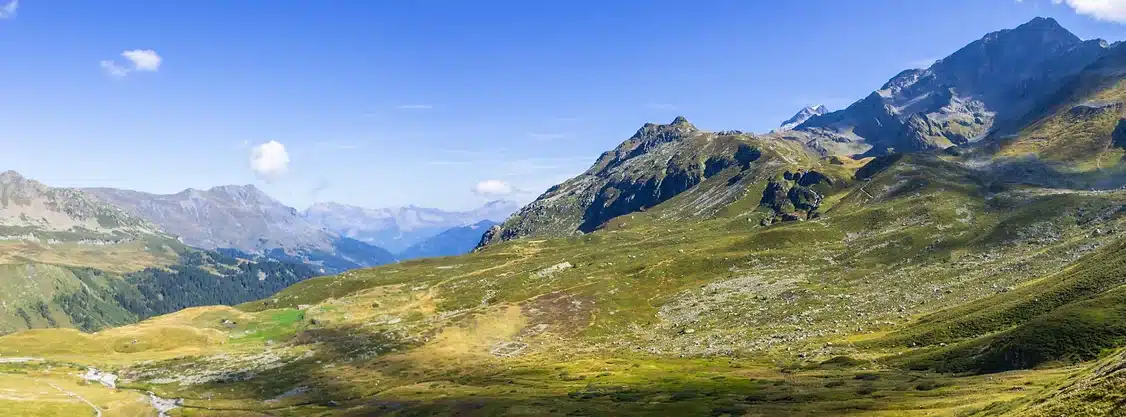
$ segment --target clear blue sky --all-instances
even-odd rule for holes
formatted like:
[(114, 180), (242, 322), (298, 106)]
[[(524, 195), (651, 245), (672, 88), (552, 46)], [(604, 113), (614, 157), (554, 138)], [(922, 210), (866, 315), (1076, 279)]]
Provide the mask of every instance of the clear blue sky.
[[(56, 186), (108, 186), (163, 193), (226, 184), (254, 183), (286, 203), (302, 208), (317, 199), (374, 207), (412, 204), (445, 208), (469, 208), (486, 200), (470, 191), (478, 182), (492, 179), (510, 184), (522, 201), (587, 168), (600, 153), (617, 145), (645, 122), (667, 122), (681, 114), (703, 129), (767, 131), (807, 104), (823, 103), (836, 110), (872, 91), (902, 69), (944, 56), (990, 31), (1014, 27), (1036, 16), (1052, 16), (1082, 38), (1124, 39), (1124, 27), (1075, 12), (1091, 0), (1053, 0), (683, 1), (432, 1), (281, 1), (21, 0), (14, 14), (0, 21), (0, 170), (11, 169)], [(283, 144), (289, 157), (288, 170), (267, 180), (249, 167), (251, 148), (269, 140)], [(162, 60), (133, 63), (121, 52), (153, 50)], [(118, 75), (99, 64), (110, 60)]]

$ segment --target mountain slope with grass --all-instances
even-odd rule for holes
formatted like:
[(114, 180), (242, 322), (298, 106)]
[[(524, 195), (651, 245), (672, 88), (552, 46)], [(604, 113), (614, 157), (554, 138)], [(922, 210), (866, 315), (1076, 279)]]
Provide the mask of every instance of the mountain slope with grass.
[(605, 152), (585, 173), (553, 187), (498, 226), (491, 229), (483, 238), (480, 246), (525, 237), (562, 237), (589, 233), (600, 228), (608, 221), (619, 216), (652, 208), (689, 191), (693, 196), (681, 198), (676, 210), (668, 210), (668, 215), (683, 219), (708, 217), (746, 195), (749, 185), (772, 174), (780, 167), (799, 166), (813, 158), (801, 145), (778, 141), (762, 141), (751, 135), (738, 132), (709, 132), (698, 129), (681, 116), (668, 124), (647, 123), (630, 138), (611, 151)]
[[(595, 233), (549, 240), (518, 239), (491, 245), (465, 256), (419, 260), (302, 281), (270, 297), (236, 308), (195, 308), (87, 336), (57, 330), (22, 333), (0, 339), (0, 355), (33, 352), (48, 359), (96, 366), (121, 376), (122, 387), (180, 399), (193, 413), (221, 415), (220, 408), (308, 415), (368, 415), (394, 411), (451, 416), (468, 408), (486, 416), (527, 412), (558, 416), (579, 410), (632, 416), (671, 410), (684, 414), (902, 414), (995, 415), (1016, 410), (1066, 384), (1083, 357), (1066, 358), (1055, 367), (1033, 369), (1027, 364), (989, 375), (950, 373), (896, 362), (979, 339), (902, 343), (900, 335), (927, 329), (932, 317), (967, 315), (944, 309), (1001, 306), (997, 299), (1057, 279), (1051, 277), (1118, 253), (1126, 193), (1046, 189), (969, 166), (956, 156), (915, 154), (836, 166), (834, 186), (824, 190), (820, 217), (762, 224), (777, 214), (768, 184), (797, 188), (818, 165), (782, 170), (713, 218), (669, 222), (667, 215), (693, 200), (685, 193), (643, 212), (620, 216)], [(176, 344), (155, 343), (155, 334), (176, 335)], [(92, 346), (86, 350), (59, 349), (63, 345)], [(114, 344), (125, 336), (138, 344)]]
[[(934, 140), (916, 150), (855, 158), (827, 153), (823, 142), (795, 140), (818, 115), (791, 131), (763, 135), (702, 131), (680, 117), (667, 125), (649, 124), (599, 159), (588, 171), (557, 186), (484, 235), (480, 246), (468, 255), (420, 259), (302, 280), (272, 295), (239, 305), (189, 308), (94, 333), (41, 328), (0, 337), (0, 357), (32, 356), (0, 373), (18, 387), (90, 366), (117, 376), (114, 394), (145, 393), (176, 400), (174, 414), (211, 416), (248, 415), (335, 416), (386, 415), (933, 415), (956, 416), (1109, 415), (1122, 412), (1121, 374), (1126, 339), (1126, 191), (1117, 187), (1106, 148), (1083, 143), (1113, 144), (1118, 84), (1126, 73), (1113, 69), (1117, 49), (1095, 44), (1106, 56), (1087, 63), (1058, 61), (1087, 47), (1053, 22), (1039, 18), (1020, 28), (992, 34), (941, 62), (933, 75), (975, 96), (939, 96), (946, 104), (985, 105), (994, 117), (965, 127), (994, 132), (952, 148)], [(28, 408), (48, 400), (13, 388), (21, 403), (0, 396), (0, 406)], [(1041, 146), (1048, 125), (1080, 146)], [(1014, 80), (1040, 90), (1013, 98)], [(998, 123), (1026, 119), (1009, 135)], [(934, 122), (931, 112), (911, 117)]]
[(186, 307), (222, 303), (235, 304), (267, 296), (298, 281), (318, 275), (312, 268), (294, 263), (248, 257), (239, 259), (187, 246), (152, 223), (82, 190), (50, 187), (9, 170), (0, 176), (0, 334), (33, 328), (74, 328), (90, 331), (132, 323), (150, 316), (172, 312)]

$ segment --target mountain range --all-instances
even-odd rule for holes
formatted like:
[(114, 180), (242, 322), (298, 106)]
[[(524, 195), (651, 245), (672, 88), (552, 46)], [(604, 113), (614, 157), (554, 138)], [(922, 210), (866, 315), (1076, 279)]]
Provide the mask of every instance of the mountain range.
[(495, 202), (474, 211), (452, 213), (416, 207), (375, 211), (388, 214), (385, 230), (365, 229), (389, 235), (410, 229), (416, 242), (397, 257), (384, 249), (322, 228), (298, 211), (279, 202), (252, 185), (215, 187), (205, 190), (188, 189), (176, 194), (164, 195), (109, 188), (54, 188), (9, 171), (0, 173), (0, 290), (0, 333), (31, 327), (72, 327), (95, 330), (203, 304), (244, 302), (266, 296), (287, 286), (314, 276), (391, 263), (410, 258), (457, 255), (471, 250), (490, 223), (480, 217), (504, 215), (508, 203)]
[(248, 253), (265, 253), (276, 257), (319, 265), (327, 272), (338, 272), (356, 267), (380, 265), (396, 261), (392, 254), (381, 248), (345, 238), (323, 229), (305, 220), (296, 209), (284, 205), (252, 185), (242, 186), (222, 186), (204, 190), (188, 189), (177, 194), (159, 195), (128, 190), (93, 188), (84, 191), (158, 225), (164, 230), (181, 238), (188, 245), (208, 249), (235, 249)]
[[(906, 152), (964, 148), (983, 141), (995, 146), (1014, 147), (1014, 143), (1000, 140), (1064, 105), (1075, 98), (1062, 96), (1099, 77), (1114, 77), (1126, 49), (1121, 42), (1111, 45), (1102, 40), (1082, 40), (1049, 18), (1037, 18), (1018, 27), (991, 33), (924, 69), (904, 70), (866, 97), (841, 110), (829, 112), (821, 105), (804, 109), (776, 130), (759, 136), (735, 131), (703, 132), (681, 117), (666, 125), (648, 124), (616, 149), (602, 155), (590, 171), (552, 188), (488, 233), (479, 246), (520, 237), (564, 236), (592, 232), (614, 217), (654, 206), (686, 191), (690, 194), (677, 199), (677, 217), (706, 217), (741, 197), (752, 182), (760, 182), (781, 164), (808, 164), (807, 159), (831, 157), (839, 161)], [(707, 180), (736, 165), (749, 168), (729, 179)], [(765, 171), (754, 172), (765, 164), (748, 164), (766, 154)], [(789, 188), (777, 190), (788, 194)]]
[(489, 202), (477, 209), (466, 211), (445, 211), (437, 209), (412, 206), (393, 208), (372, 209), (335, 203), (317, 203), (305, 210), (302, 215), (307, 221), (320, 227), (338, 234), (384, 248), (394, 253), (401, 253), (410, 247), (451, 228), (470, 225), (486, 220), (493, 222), (501, 222), (520, 207), (513, 201), (498, 200)]
[[(1126, 387), (1126, 99), (1126, 44), (1080, 39), (1051, 19), (1038, 18), (1018, 27), (988, 34), (925, 69), (904, 70), (871, 94), (838, 111), (812, 107), (770, 134), (703, 130), (680, 116), (665, 124), (647, 123), (580, 174), (555, 186), (483, 234), (472, 254), (439, 257), (447, 247), (429, 241), (404, 250), (429, 257), (306, 279), (299, 264), (268, 258), (284, 235), (230, 255), (184, 248), (152, 224), (184, 218), (189, 209), (162, 211), (139, 201), (122, 210), (75, 190), (13, 193), (19, 232), (64, 215), (68, 232), (150, 236), (144, 254), (179, 253), (175, 265), (132, 272), (122, 285), (91, 270), (67, 269), (76, 279), (53, 305), (5, 301), (9, 321), (50, 328), (64, 310), (85, 331), (157, 316), (145, 321), (88, 334), (66, 329), (26, 331), (0, 337), (0, 358), (14, 357), (1, 404), (30, 414), (62, 399), (38, 397), (44, 383), (98, 398), (97, 413), (149, 403), (195, 415), (280, 414), (299, 416), (412, 415), (823, 415), (1120, 416)], [(328, 226), (327, 236), (375, 240), (379, 230), (411, 231), (430, 223), (393, 220), (393, 214), (327, 206), (305, 213), (278, 207), (245, 190), (216, 190), (215, 203), (190, 203), (192, 210), (282, 216), (288, 231), (301, 222)], [(199, 231), (201, 241), (255, 243), (244, 236)], [(480, 219), (441, 235), (473, 236), (490, 224)], [(210, 293), (238, 296), (206, 298), (222, 305), (182, 309)], [(24, 267), (5, 282), (26, 283)], [(255, 222), (235, 216), (224, 227)], [(230, 282), (209, 271), (230, 271)], [(45, 256), (38, 245), (26, 256)], [(229, 306), (254, 294), (259, 299)]]

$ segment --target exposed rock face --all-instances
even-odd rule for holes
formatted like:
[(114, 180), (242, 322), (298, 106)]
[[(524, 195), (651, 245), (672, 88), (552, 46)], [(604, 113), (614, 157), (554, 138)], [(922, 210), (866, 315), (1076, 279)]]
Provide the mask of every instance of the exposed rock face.
[(817, 191), (825, 186), (831, 186), (835, 183), (830, 177), (820, 172), (811, 170), (794, 172), (786, 171), (780, 179), (771, 180), (766, 187), (760, 200), (760, 206), (773, 210), (775, 218), (766, 220), (763, 224), (769, 224), (775, 221), (791, 221), (815, 217), (819, 215), (817, 211), (824, 197), (823, 191)]
[(341, 235), (382, 247), (396, 253), (405, 252), (408, 248), (453, 228), (469, 226), (484, 221), (496, 223), (502, 222), (520, 207), (516, 202), (499, 200), (490, 202), (479, 208), (467, 211), (449, 211), (413, 206), (394, 208), (371, 209), (328, 202), (315, 204), (302, 213), (305, 219), (316, 225)]
[[(700, 185), (709, 179), (729, 173), (754, 169), (765, 156), (753, 140), (753, 136), (741, 134), (719, 134), (699, 130), (681, 116), (667, 125), (647, 123), (631, 137), (612, 150), (604, 153), (585, 173), (553, 187), (498, 227), (490, 230), (484, 235), (480, 246), (527, 236), (552, 237), (592, 232), (614, 217), (651, 208)], [(739, 176), (715, 185), (683, 205), (685, 213), (702, 213), (711, 208), (724, 206), (742, 195), (752, 176)]]
[(106, 203), (91, 195), (75, 189), (49, 187), (33, 180), (27, 179), (14, 171), (0, 172), (0, 228), (9, 227), (19, 231), (23, 235), (39, 240), (32, 232), (69, 232), (65, 233), (50, 233), (49, 239), (57, 241), (98, 240), (120, 241), (130, 236), (151, 235), (161, 233), (157, 226), (123, 210)]
[(948, 147), (981, 139), (996, 123), (1015, 119), (1032, 110), (1044, 95), (1056, 91), (1063, 82), (1102, 56), (1107, 50), (1107, 44), (1101, 40), (1083, 41), (1062, 27), (1053, 19), (1038, 18), (1014, 29), (994, 32), (970, 44), (928, 68), (903, 71), (870, 95), (843, 110), (812, 117), (794, 129), (800, 131), (794, 138), (808, 142), (825, 154), (882, 154), (894, 151), (910, 151)]

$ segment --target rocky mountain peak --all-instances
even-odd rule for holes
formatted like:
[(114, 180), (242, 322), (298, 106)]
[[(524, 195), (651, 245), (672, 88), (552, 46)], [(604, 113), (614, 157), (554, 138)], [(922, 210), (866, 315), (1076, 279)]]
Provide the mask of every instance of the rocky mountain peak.
[(23, 176), (17, 172), (13, 170), (8, 170), (0, 173), (0, 183), (9, 183), (24, 180)]
[(685, 128), (696, 129), (696, 127), (689, 122), (684, 116), (678, 116), (668, 125), (672, 126)]
[(1061, 37), (1061, 38), (1078, 40), (1080, 39), (1061, 25), (1054, 18), (1048, 17), (1036, 17), (1031, 20), (1013, 29), (1012, 32), (1036, 33)]
[(948, 147), (980, 140), (996, 127), (1005, 125), (1033, 109), (1038, 101), (1060, 88), (1059, 84), (1108, 53), (1104, 41), (1083, 41), (1050, 18), (1036, 18), (1016, 28), (992, 32), (958, 50), (927, 68), (902, 71), (873, 93), (842, 110), (813, 117), (793, 129), (811, 135), (816, 148), (835, 154), (876, 154)]
[(255, 185), (246, 184), (248, 185), (225, 185), (213, 187), (208, 191), (215, 192), (219, 192), (231, 195), (251, 195), (260, 193), (260, 191)]
[(822, 115), (828, 113), (827, 109), (824, 105), (819, 104), (806, 107), (801, 110), (792, 117), (781, 124), (779, 130), (790, 130), (815, 116)]

